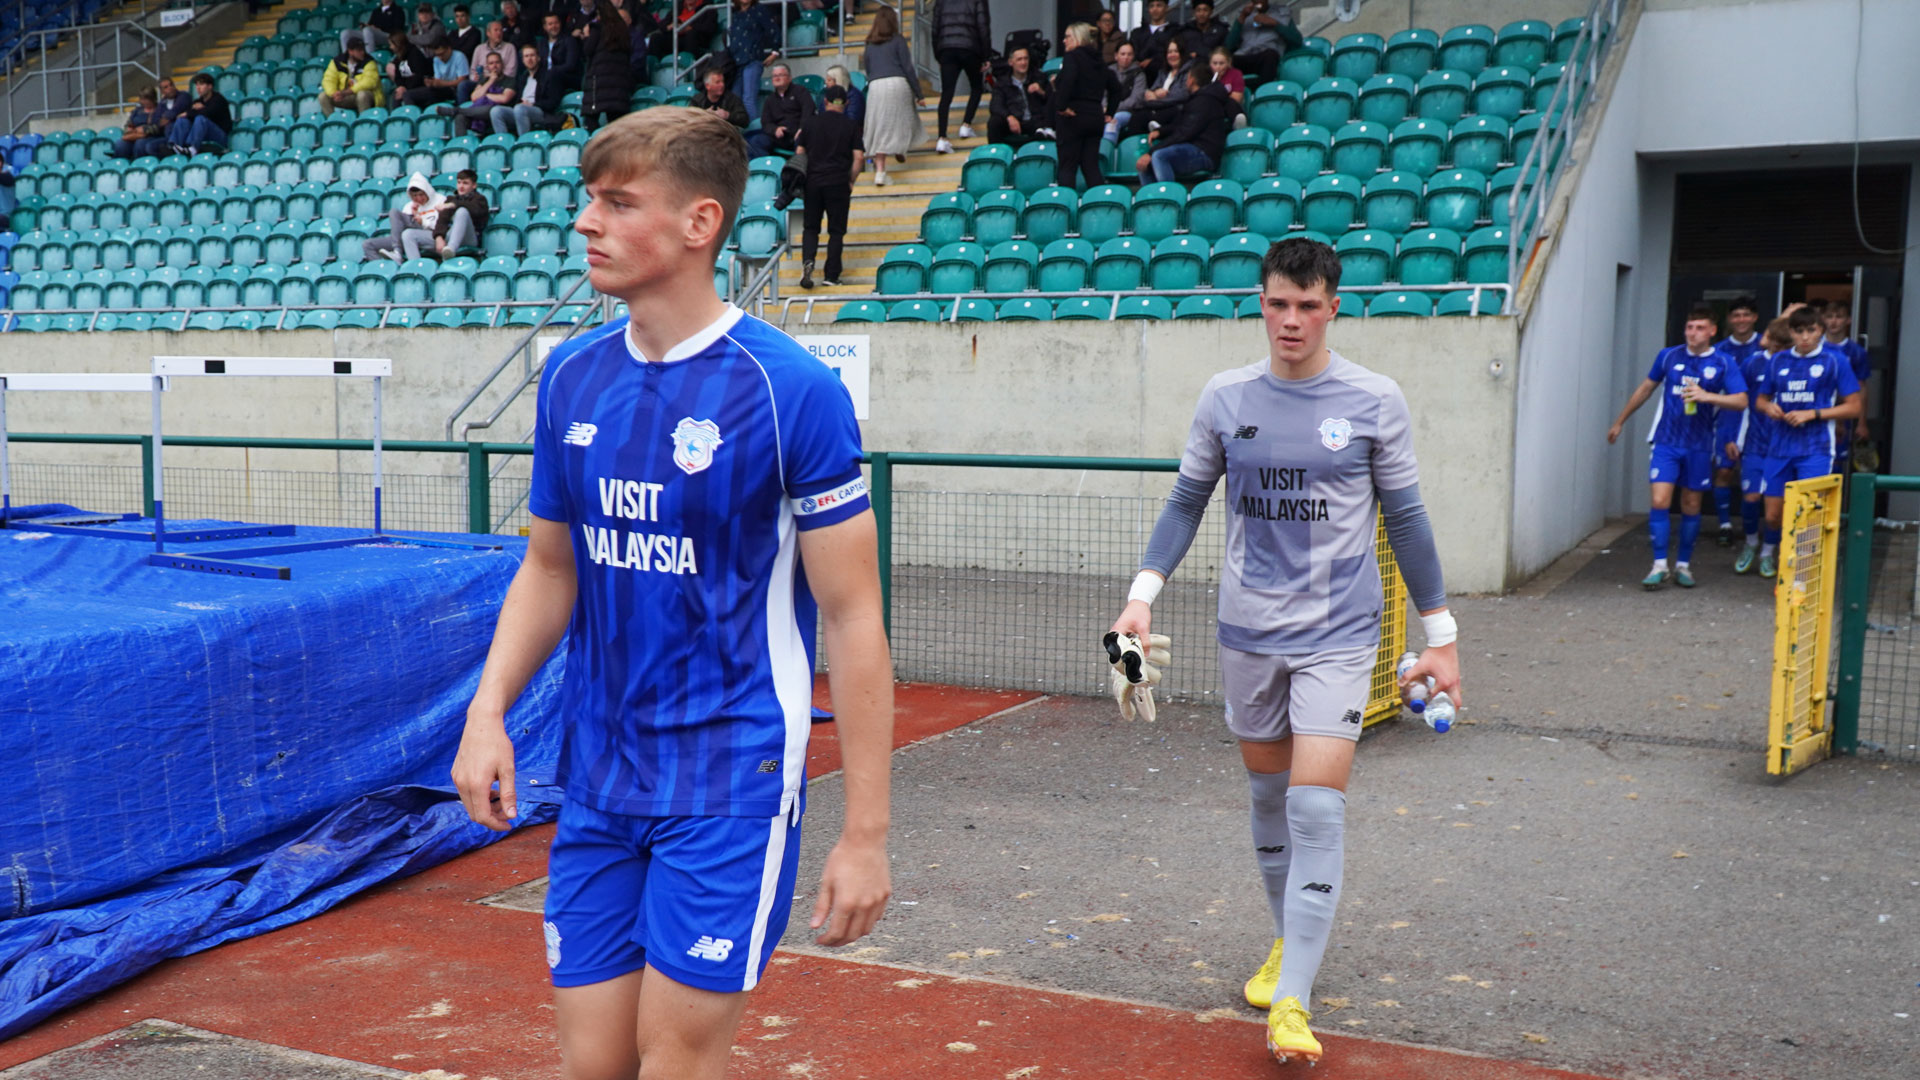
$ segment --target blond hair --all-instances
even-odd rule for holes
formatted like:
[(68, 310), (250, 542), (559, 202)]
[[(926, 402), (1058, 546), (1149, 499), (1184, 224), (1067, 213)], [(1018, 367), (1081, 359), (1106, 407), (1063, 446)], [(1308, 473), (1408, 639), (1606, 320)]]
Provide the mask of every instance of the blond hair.
[(646, 176), (673, 185), (689, 199), (712, 198), (719, 203), (727, 226), (720, 231), (723, 245), (742, 201), (748, 173), (748, 154), (745, 140), (731, 124), (706, 110), (687, 107), (660, 106), (623, 116), (599, 130), (588, 142), (579, 160), (583, 183), (621, 183)]
[(1094, 27), (1090, 24), (1085, 22), (1076, 22), (1071, 24), (1065, 29), (1064, 36), (1072, 43), (1072, 47), (1083, 47), (1089, 45), (1097, 44)]
[(844, 89), (853, 90), (850, 72), (845, 66), (836, 64), (828, 68), (825, 73), (827, 77), (831, 78)]

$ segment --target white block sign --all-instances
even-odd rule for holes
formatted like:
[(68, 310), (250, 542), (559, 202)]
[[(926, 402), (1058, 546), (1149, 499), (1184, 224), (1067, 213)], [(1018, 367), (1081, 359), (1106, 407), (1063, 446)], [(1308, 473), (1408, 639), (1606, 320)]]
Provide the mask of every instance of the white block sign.
[(162, 10), (160, 14), (160, 28), (175, 28), (189, 25), (194, 19), (196, 11), (192, 8)]
[(857, 420), (870, 420), (869, 401), (870, 362), (870, 335), (811, 335), (796, 336), (795, 340), (812, 354), (833, 369), (846, 387), (852, 399)]

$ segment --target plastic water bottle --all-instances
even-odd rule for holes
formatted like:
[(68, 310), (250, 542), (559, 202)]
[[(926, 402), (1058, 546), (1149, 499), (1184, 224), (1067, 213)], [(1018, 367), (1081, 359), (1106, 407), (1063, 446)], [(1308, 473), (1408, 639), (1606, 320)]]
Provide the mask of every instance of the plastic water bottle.
[(1445, 733), (1450, 730), (1456, 715), (1455, 706), (1444, 691), (1433, 696), (1431, 702), (1427, 704), (1422, 714), (1423, 718), (1436, 733)]
[[(1431, 692), (1433, 684), (1431, 678), (1415, 681), (1407, 690), (1407, 707), (1415, 714), (1423, 714), (1428, 705), (1428, 697)], [(1396, 667), (1396, 678), (1403, 680), (1418, 660), (1417, 655), (1410, 651), (1402, 655)]]

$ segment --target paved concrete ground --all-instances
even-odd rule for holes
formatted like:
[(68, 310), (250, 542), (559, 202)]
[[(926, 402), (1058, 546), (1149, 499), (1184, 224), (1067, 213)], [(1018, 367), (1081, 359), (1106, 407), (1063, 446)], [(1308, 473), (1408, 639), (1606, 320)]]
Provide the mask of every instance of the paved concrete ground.
[(142, 1080), (204, 1080), (213, 1077), (253, 1080), (362, 1080), (411, 1076), (393, 1069), (303, 1052), (267, 1043), (227, 1036), (160, 1020), (146, 1020), (53, 1055), (0, 1072), (0, 1080), (90, 1080), (107, 1077), (136, 1077)]

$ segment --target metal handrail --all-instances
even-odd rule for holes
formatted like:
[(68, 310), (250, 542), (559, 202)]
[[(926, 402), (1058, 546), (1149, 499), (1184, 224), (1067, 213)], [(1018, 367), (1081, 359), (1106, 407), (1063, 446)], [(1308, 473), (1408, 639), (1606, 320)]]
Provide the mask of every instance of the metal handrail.
[[(444, 426), (445, 435), (450, 440), (454, 438), (453, 427), (465, 411), (480, 397), (523, 350), (529, 348), (537, 334), (549, 325), (554, 314), (569, 303), (582, 286), (588, 283), (590, 276), (583, 274), (564, 294), (553, 302), (539, 323), (528, 329), (495, 367), (479, 383), (448, 417)], [(504, 409), (504, 405), (483, 423), (469, 425), (461, 431), (461, 440), (465, 439), (466, 433), (478, 427), (489, 427)], [(536, 367), (529, 358), (527, 366), (530, 372)], [(574, 324), (567, 337), (579, 328), (579, 324)], [(508, 405), (519, 391), (508, 396)]]
[[(913, 300), (927, 300), (950, 305), (939, 322), (958, 322), (958, 301), (965, 299), (985, 300), (1042, 299), (1046, 300), (1104, 298), (1112, 301), (1107, 321), (1116, 321), (1120, 299), (1132, 296), (1184, 297), (1220, 294), (1227, 291), (1215, 288), (1191, 289), (1040, 291), (890, 294), (850, 294), (791, 296), (782, 299), (780, 325), (787, 325), (793, 305), (805, 305), (801, 325), (809, 325), (815, 304), (875, 301), (890, 304)], [(1473, 310), (1477, 313), (1483, 292), (1497, 292), (1510, 299), (1512, 283), (1453, 283), (1437, 285), (1386, 284), (1374, 286), (1341, 286), (1339, 293), (1377, 293), (1400, 292), (1443, 293), (1470, 291)]]
[[(683, 19), (676, 18), (671, 27), (672, 55), (676, 58), (681, 54), (680, 35), (681, 28), (708, 11), (718, 11), (723, 14), (731, 10), (730, 0), (721, 0), (701, 7)], [(788, 14), (793, 2), (780, 2), (780, 45), (775, 51), (783, 58), (789, 55), (786, 43), (787, 34), (790, 28)], [(834, 33), (836, 40), (833, 50), (843, 58), (847, 53), (846, 24), (850, 17), (842, 2), (839, 27)], [(697, 57), (686, 69), (674, 67), (675, 85), (680, 84), (702, 62), (716, 54), (710, 50)], [(830, 51), (825, 45), (802, 48), (809, 55), (817, 56)]]
[[(164, 68), (165, 40), (138, 22), (123, 20), (105, 23), (76, 25), (25, 31), (15, 53), (26, 48), (28, 40), (39, 39), (40, 64), (35, 70), (14, 72), (7, 80), (6, 97), (9, 133), (17, 133), (35, 118), (95, 112), (97, 107), (89, 103), (94, 91), (88, 80), (88, 72), (111, 72), (115, 78), (116, 106), (129, 98), (126, 89), (130, 69), (156, 82)], [(78, 78), (82, 83), (78, 105), (54, 106), (51, 81), (62, 78)], [(114, 57), (110, 62), (86, 63), (89, 40), (103, 33), (111, 33)], [(38, 79), (42, 95), (41, 108), (16, 117), (14, 104), (16, 97)], [(58, 39), (72, 35), (80, 62), (53, 66), (47, 58), (60, 44)], [(129, 57), (122, 45), (129, 34), (143, 45)], [(140, 61), (151, 53), (155, 64), (151, 69)], [(13, 52), (5, 60), (10, 65)]]

